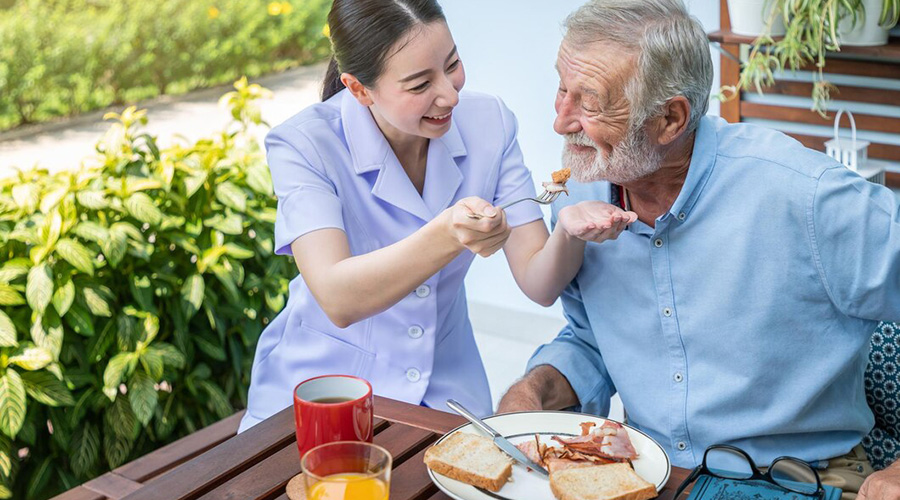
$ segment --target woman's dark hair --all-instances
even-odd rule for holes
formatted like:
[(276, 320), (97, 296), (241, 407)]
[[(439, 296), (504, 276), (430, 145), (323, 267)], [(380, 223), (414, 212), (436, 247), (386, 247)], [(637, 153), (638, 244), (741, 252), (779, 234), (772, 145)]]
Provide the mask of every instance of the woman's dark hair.
[(352, 74), (365, 86), (372, 86), (381, 74), (389, 51), (409, 30), (415, 26), (445, 19), (442, 9), (435, 0), (334, 0), (328, 19), (333, 55), (325, 76), (322, 94), (323, 102), (344, 88), (339, 76), (344, 72)]

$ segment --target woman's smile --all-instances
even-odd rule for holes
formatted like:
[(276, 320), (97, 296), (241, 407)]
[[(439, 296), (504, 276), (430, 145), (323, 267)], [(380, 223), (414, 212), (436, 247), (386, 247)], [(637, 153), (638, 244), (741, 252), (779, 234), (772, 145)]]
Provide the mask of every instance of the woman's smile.
[(445, 114), (432, 116), (424, 116), (423, 120), (427, 123), (435, 125), (440, 126), (447, 124), (451, 120), (452, 111)]

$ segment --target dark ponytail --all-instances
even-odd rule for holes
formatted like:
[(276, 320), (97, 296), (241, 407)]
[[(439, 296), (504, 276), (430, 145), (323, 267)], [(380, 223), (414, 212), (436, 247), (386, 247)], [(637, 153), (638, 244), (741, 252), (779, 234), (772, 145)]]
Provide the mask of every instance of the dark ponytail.
[(322, 102), (328, 99), (344, 88), (339, 76), (345, 72), (353, 75), (365, 86), (372, 87), (384, 69), (384, 62), (390, 50), (409, 30), (418, 25), (445, 20), (442, 9), (435, 0), (334, 0), (328, 19), (333, 55), (325, 76), (322, 93)]

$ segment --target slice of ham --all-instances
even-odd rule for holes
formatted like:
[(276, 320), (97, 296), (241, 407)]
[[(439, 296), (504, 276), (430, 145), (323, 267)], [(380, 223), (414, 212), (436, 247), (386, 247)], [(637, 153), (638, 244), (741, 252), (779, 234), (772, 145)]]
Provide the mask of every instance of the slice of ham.
[(584, 454), (597, 456), (616, 461), (627, 461), (635, 459), (638, 455), (632, 444), (624, 427), (617, 423), (607, 420), (600, 428), (596, 428), (587, 434), (577, 437), (568, 439), (553, 435), (552, 439), (560, 443), (568, 450)]
[(535, 463), (543, 465), (541, 457), (538, 450), (538, 443), (534, 440), (530, 440), (517, 444), (516, 446), (524, 455)]

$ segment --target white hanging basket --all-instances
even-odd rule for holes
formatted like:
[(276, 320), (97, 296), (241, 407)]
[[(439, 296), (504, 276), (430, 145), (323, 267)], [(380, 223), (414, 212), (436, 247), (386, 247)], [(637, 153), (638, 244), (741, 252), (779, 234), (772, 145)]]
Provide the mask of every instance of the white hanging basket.
[(840, 133), (840, 119), (846, 110), (840, 109), (837, 114), (834, 123), (834, 138), (825, 142), (826, 153), (833, 158), (847, 167), (854, 171), (858, 171), (868, 161), (867, 150), (870, 143), (863, 140), (857, 140), (857, 133), (855, 121), (851, 112), (846, 112), (850, 122), (851, 128), (851, 140), (848, 148), (845, 140), (842, 144)]

